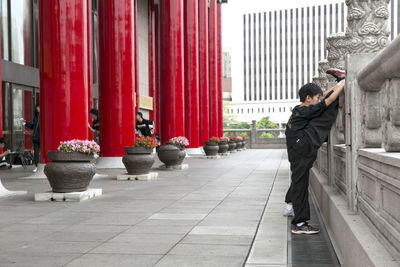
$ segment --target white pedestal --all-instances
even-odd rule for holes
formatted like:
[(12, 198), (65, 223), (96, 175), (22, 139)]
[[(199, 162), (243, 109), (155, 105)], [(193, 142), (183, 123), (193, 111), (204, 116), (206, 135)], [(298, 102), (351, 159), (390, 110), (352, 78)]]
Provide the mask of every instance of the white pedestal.
[(172, 166), (167, 168), (164, 164), (162, 165), (161, 166), (160, 164), (159, 169), (166, 170), (184, 170), (189, 168), (189, 165), (188, 164), (184, 164)]
[(117, 176), (117, 180), (137, 180), (141, 181), (156, 180), (158, 177), (158, 173), (154, 172), (152, 172), (148, 174), (138, 175), (133, 175), (127, 174), (119, 175)]
[(122, 157), (98, 157), (96, 161), (96, 168), (101, 169), (125, 169), (125, 167), (123, 163), (122, 162)]
[(12, 196), (21, 195), (27, 194), (27, 191), (10, 191), (5, 188), (2, 183), (0, 179), (0, 198)]
[(219, 159), (222, 157), (220, 155), (216, 155), (214, 156), (207, 156), (204, 158), (209, 159)]
[(70, 201), (79, 202), (92, 198), (102, 195), (102, 189), (89, 189), (86, 191), (81, 192), (61, 193), (55, 193), (51, 192), (39, 193), (35, 194), (35, 201), (56, 201), (60, 202), (65, 201)]
[(200, 148), (187, 148), (185, 149), (188, 157), (204, 156), (205, 154), (202, 147), (198, 147)]

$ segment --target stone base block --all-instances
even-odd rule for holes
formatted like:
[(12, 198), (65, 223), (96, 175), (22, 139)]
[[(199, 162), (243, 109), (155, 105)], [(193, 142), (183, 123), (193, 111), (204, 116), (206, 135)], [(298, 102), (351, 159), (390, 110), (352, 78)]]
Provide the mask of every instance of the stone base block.
[(127, 174), (119, 175), (117, 176), (117, 180), (136, 180), (143, 181), (152, 180), (156, 180), (158, 177), (159, 176), (158, 173), (154, 172), (152, 172), (148, 174), (139, 175)]
[(160, 165), (159, 168), (159, 169), (166, 170), (184, 170), (189, 168), (189, 165), (188, 164), (184, 164), (168, 167), (168, 168), (163, 164), (164, 165)]
[(39, 193), (35, 194), (35, 201), (59, 201), (57, 202), (68, 201), (79, 202), (92, 198), (102, 195), (102, 189), (89, 189), (86, 191), (81, 192), (61, 193), (47, 192), (43, 193)]
[(5, 197), (20, 195), (28, 194), (27, 193), (27, 191), (10, 191), (5, 188), (2, 183), (0, 179), (0, 198)]
[(219, 159), (222, 157), (220, 155), (217, 155), (213, 156), (206, 156), (206, 159)]
[(219, 153), (220, 156), (229, 156), (230, 154), (230, 152), (226, 152), (228, 153)]

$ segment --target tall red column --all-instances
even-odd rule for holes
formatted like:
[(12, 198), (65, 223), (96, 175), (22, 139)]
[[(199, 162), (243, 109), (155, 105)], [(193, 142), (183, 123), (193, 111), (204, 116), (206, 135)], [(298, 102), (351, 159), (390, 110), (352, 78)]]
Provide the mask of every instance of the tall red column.
[(156, 40), (155, 31), (155, 9), (154, 0), (149, 0), (148, 3), (148, 40), (149, 62), (149, 96), (153, 98), (153, 110), (149, 111), (149, 116), (150, 120), (154, 121), (154, 124), (157, 120), (157, 113), (155, 112), (156, 96), (156, 83), (155, 78), (156, 80), (155, 63), (155, 38)]
[(124, 146), (133, 146), (135, 129), (134, 108), (135, 76), (135, 52), (134, 48), (135, 38), (134, 11), (134, 0), (101, 0), (98, 7), (99, 21), (100, 51), (99, 90), (100, 143), (102, 156), (107, 157), (115, 157), (124, 155)]
[(49, 0), (40, 2), (39, 6), (40, 14), (40, 80), (41, 90), (40, 94), (41, 114), (41, 157), (47, 162), (47, 154), (49, 150), (56, 150), (60, 141), (72, 139), (87, 139), (88, 135), (87, 125), (88, 111), (88, 46), (87, 21), (88, 9), (87, 0)]
[(208, 53), (208, 0), (199, 0), (199, 93), (200, 99), (199, 103), (200, 111), (200, 131), (199, 136), (201, 146), (209, 139), (209, 76)]
[(159, 33), (159, 5), (157, 4), (158, 5), (154, 5), (155, 9), (155, 26), (154, 31), (155, 38), (154, 42), (155, 48), (155, 96), (156, 99), (155, 104), (155, 111), (157, 120), (156, 121), (156, 127), (155, 132), (159, 134), (161, 134), (161, 110), (160, 79), (159, 70), (160, 66), (159, 61), (160, 63), (159, 56), (159, 40), (160, 42)]
[[(139, 51), (138, 46), (138, 41), (137, 43), (138, 37), (138, 31), (137, 27), (138, 23), (137, 24), (138, 18), (138, 0), (133, 0), (134, 2), (134, 35), (135, 33), (134, 40), (134, 52), (135, 50), (134, 56), (134, 60), (135, 64), (134, 68), (135, 78), (134, 77), (135, 83), (135, 89), (134, 94), (136, 98), (135, 101), (135, 114), (140, 111), (139, 110), (139, 101), (140, 97), (139, 90), (139, 86), (138, 67), (138, 63), (139, 59), (138, 52)], [(135, 115), (135, 119), (136, 121), (136, 117)]]
[(198, 48), (199, 47), (198, 40), (198, 0), (186, 0), (185, 3), (184, 29), (185, 35), (184, 59), (185, 67), (185, 112), (186, 116), (185, 121), (185, 135), (189, 140), (191, 149), (199, 147), (199, 64), (198, 57), (199, 59)]
[[(92, 0), (88, 0), (87, 2), (88, 6), (88, 14), (87, 18), (88, 22), (88, 32), (87, 30), (88, 38), (88, 91), (88, 108), (89, 114), (88, 120), (90, 124), (92, 121), (90, 113), (90, 109), (94, 108), (93, 107), (93, 47), (92, 16)], [(88, 127), (88, 138), (93, 141), (93, 133)]]
[(162, 101), (161, 124), (162, 135), (161, 136), (163, 142), (167, 141), (172, 137), (184, 135), (184, 73), (183, 66), (184, 62), (183, 55), (183, 51), (184, 47), (183, 42), (183, 0), (162, 0), (160, 2), (161, 22), (160, 20), (161, 34), (160, 48), (161, 58), (161, 97)]
[(209, 77), (209, 99), (210, 125), (210, 129), (209, 133), (210, 137), (215, 136), (219, 136), (218, 129), (218, 100), (217, 79), (218, 75), (217, 60), (217, 7), (217, 0), (210, 0), (209, 17)]
[(222, 5), (218, 3), (217, 8), (217, 30), (218, 28), (217, 37), (217, 54), (218, 62), (217, 60), (218, 72), (217, 82), (218, 100), (218, 134), (220, 137), (223, 136), (223, 87), (222, 82), (223, 78), (222, 67), (222, 16)]

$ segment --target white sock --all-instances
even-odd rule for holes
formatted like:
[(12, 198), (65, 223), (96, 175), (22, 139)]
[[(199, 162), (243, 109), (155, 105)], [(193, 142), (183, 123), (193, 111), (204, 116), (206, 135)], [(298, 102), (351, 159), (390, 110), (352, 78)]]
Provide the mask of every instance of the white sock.
[(293, 209), (293, 205), (289, 204), (287, 204), (286, 207), (287, 210), (290, 211)]
[(304, 225), (306, 223), (302, 222), (300, 223), (295, 224), (298, 226), (296, 227), (300, 227)]

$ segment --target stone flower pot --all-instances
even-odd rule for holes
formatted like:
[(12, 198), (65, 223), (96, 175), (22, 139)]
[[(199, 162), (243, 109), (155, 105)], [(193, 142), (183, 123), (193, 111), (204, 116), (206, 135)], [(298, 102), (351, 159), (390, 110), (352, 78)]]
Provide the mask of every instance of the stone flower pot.
[(228, 151), (234, 151), (236, 149), (237, 145), (235, 141), (229, 141), (228, 146), (229, 144), (229, 148)]
[(183, 149), (179, 149), (176, 145), (167, 144), (160, 147), (157, 153), (160, 160), (162, 162), (166, 165), (167, 169), (169, 167), (180, 165), (182, 164), (185, 157), (186, 157), (186, 153)]
[(242, 147), (242, 141), (240, 140), (236, 140), (236, 149), (241, 149)]
[(149, 173), (155, 161), (155, 157), (152, 153), (153, 149), (146, 148), (142, 147), (125, 147), (125, 151), (126, 155), (123, 156), (122, 161), (125, 166), (127, 170), (128, 174), (138, 175), (147, 174)]
[(218, 155), (219, 147), (218, 143), (214, 142), (205, 142), (204, 150), (206, 155), (209, 156), (214, 156)]
[(52, 161), (45, 165), (44, 172), (49, 182), (53, 192), (58, 193), (65, 193), (86, 191), (96, 172), (96, 169), (94, 155), (90, 155), (78, 152), (48, 151), (48, 159)]
[(246, 144), (246, 141), (244, 140), (243, 139), (241, 148), (244, 149)]
[(228, 152), (229, 146), (228, 142), (221, 142), (217, 145), (219, 145), (219, 149), (218, 153), (223, 154)]

